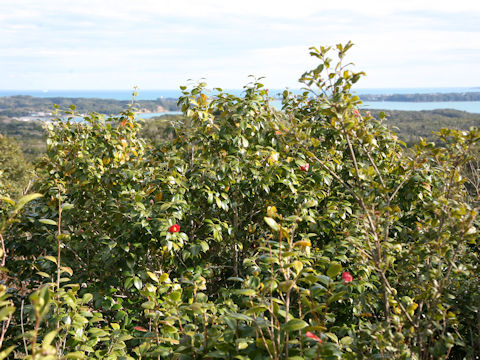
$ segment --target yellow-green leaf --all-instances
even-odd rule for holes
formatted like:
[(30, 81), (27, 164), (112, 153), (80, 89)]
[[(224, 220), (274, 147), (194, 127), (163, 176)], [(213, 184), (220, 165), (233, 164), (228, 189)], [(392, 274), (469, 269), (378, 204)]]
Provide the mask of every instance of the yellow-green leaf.
[(44, 224), (51, 225), (57, 225), (57, 222), (53, 220), (49, 219), (40, 219), (39, 222)]
[(158, 277), (153, 272), (147, 271), (147, 275), (154, 281), (158, 283), (159, 281)]
[(59, 268), (62, 270), (60, 271), (68, 273), (71, 277), (73, 274), (73, 270), (69, 267), (63, 266)]
[(17, 203), (15, 209), (15, 211), (18, 211), (22, 209), (27, 203), (43, 196), (44, 195), (42, 195), (38, 193), (32, 193), (34, 194), (29, 194), (21, 198)]
[(42, 342), (42, 348), (48, 348), (54, 339), (57, 334), (57, 330), (53, 330), (46, 335), (45, 336)]
[(2, 200), (8, 203), (13, 206), (15, 206), (15, 201), (13, 201), (13, 200), (9, 198), (4, 196), (0, 196), (0, 200)]
[(264, 221), (275, 231), (279, 231), (280, 230), (280, 226), (273, 218), (269, 217), (264, 217)]
[(57, 259), (55, 257), (51, 256), (44, 256), (43, 258), (52, 262), (56, 264), (57, 264)]

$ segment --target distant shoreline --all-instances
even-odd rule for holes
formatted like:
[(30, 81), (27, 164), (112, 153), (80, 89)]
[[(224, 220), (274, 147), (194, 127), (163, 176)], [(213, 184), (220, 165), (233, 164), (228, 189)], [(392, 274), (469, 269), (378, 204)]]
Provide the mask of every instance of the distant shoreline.
[[(98, 90), (75, 90), (71, 89), (55, 90), (34, 90), (22, 89), (18, 90), (6, 89), (0, 89), (0, 97), (13, 96), (19, 95), (26, 96), (33, 96), (39, 98), (52, 98), (56, 97), (69, 98), (92, 98), (125, 101), (131, 101), (133, 89), (114, 90), (110, 89)], [(480, 87), (448, 87), (396, 88), (355, 88), (352, 89), (353, 94), (360, 96), (368, 95), (373, 96), (384, 95), (384, 96), (412, 94), (428, 94), (463, 93), (480, 92)], [(143, 100), (176, 99), (182, 95), (182, 91), (178, 89), (139, 89), (137, 92), (136, 100)], [(237, 96), (241, 96), (244, 89), (224, 89), (224, 91)], [(286, 89), (276, 88), (269, 88), (269, 94), (274, 97), (281, 93)], [(301, 94), (304, 90), (300, 88), (289, 88), (289, 90), (295, 94)]]
[[(76, 97), (36, 97), (29, 95), (22, 95), (18, 96), (0, 96), (0, 115), (25, 121), (33, 120), (37, 118), (51, 118), (54, 104), (60, 105), (60, 109), (68, 109), (71, 104), (76, 106), (75, 111), (80, 114), (87, 114), (93, 112), (101, 113), (106, 115), (119, 113), (127, 108), (132, 101), (101, 98)], [(372, 109), (415, 111), (446, 109), (453, 109), (476, 114), (480, 113), (480, 92), (468, 91), (470, 92), (462, 92), (399, 94), (357, 94), (363, 102), (359, 107), (366, 110)], [(159, 98), (155, 100), (136, 100), (137, 117), (146, 119), (156, 116), (180, 113), (177, 104), (177, 99), (171, 98)], [(281, 101), (277, 99), (272, 101), (272, 105), (279, 109), (281, 108)]]

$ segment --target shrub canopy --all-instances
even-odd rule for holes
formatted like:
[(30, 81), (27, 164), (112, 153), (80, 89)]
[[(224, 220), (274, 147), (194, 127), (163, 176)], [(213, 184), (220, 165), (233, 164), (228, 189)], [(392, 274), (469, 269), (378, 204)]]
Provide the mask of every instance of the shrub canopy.
[[(272, 107), (270, 94), (257, 79), (248, 84), (240, 98), (217, 89), (210, 93), (203, 82), (183, 91), (179, 104), (185, 116), (172, 123), (174, 134), (155, 147), (149, 146), (138, 136), (140, 128), (132, 108), (109, 118), (93, 113), (77, 123), (73, 108), (69, 119), (49, 123), (47, 153), (38, 166), (35, 191), (43, 195), (16, 201), (2, 198), (4, 219), (1, 227), (6, 249), (3, 256), (11, 296), (1, 292), (6, 343), (16, 358), (171, 359), (221, 358), (226, 359), (352, 359), (365, 358), (434, 359), (452, 357), (473, 357), (479, 354), (478, 316), (480, 295), (478, 271), (478, 183), (471, 151), (480, 138), (478, 130), (466, 132), (443, 130), (439, 133), (440, 147), (422, 140), (408, 153), (401, 141), (378, 120), (358, 110), (361, 101), (350, 90), (363, 74), (351, 71), (342, 61), (352, 43), (329, 48), (310, 49), (321, 65), (300, 77), (306, 89), (300, 96), (283, 91), (281, 111)], [(30, 295), (30, 305), (25, 305), (25, 296)]]

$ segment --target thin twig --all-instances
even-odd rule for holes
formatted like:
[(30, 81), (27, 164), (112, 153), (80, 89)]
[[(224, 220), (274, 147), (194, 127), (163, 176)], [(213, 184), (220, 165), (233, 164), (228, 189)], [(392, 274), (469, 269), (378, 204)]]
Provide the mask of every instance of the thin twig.
[(3, 321), (2, 326), (2, 332), (0, 338), (0, 349), (1, 349), (3, 344), (4, 338), (10, 324), (10, 322), (13, 316), (13, 313), (11, 313), (6, 321)]
[(22, 299), (21, 304), (20, 315), (21, 325), (22, 337), (24, 345), (26, 356), (28, 356), (29, 355), (28, 350), (25, 334), (24, 325), (23, 315), (24, 305), (24, 299)]
[(5, 246), (4, 239), (1, 233), (0, 234), (0, 238), (2, 250), (2, 254), (1, 267), (4, 267), (6, 262), (6, 251)]
[(383, 179), (383, 177), (379, 171), (378, 168), (372, 158), (369, 151), (365, 148), (364, 144), (362, 144), (362, 147), (366, 154), (376, 173), (379, 178), (381, 183), (384, 188), (386, 188), (386, 185)]

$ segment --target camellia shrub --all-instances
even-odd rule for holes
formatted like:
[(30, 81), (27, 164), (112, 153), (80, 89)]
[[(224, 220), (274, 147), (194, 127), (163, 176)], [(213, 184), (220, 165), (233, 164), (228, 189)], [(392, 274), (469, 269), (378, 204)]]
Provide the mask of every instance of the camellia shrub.
[(74, 107), (66, 116), (70, 118), (47, 125), (47, 153), (38, 164), (34, 196), (18, 203), (8, 198), (0, 198), (2, 208), (3, 286), (0, 290), (1, 356), (22, 359), (363, 359), (473, 359), (480, 355), (480, 296), (478, 226), (479, 199), (474, 154), (480, 134), (476, 129), (466, 132), (443, 129), (438, 135), (440, 145), (421, 141), (410, 150), (384, 125), (384, 115), (377, 119), (359, 109), (361, 102), (350, 89), (365, 74), (353, 71), (342, 62), (352, 43), (331, 48), (311, 48), (310, 54), (319, 60), (319, 67), (302, 74), (303, 94), (283, 93), (281, 110), (272, 106), (270, 94), (257, 79), (248, 84), (240, 98), (217, 89), (208, 91), (204, 82), (183, 90), (179, 104), (184, 114), (168, 127), (175, 132), (154, 146), (139, 137), (140, 126), (132, 107), (117, 116), (90, 115), (77, 122)]

